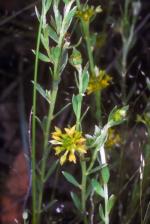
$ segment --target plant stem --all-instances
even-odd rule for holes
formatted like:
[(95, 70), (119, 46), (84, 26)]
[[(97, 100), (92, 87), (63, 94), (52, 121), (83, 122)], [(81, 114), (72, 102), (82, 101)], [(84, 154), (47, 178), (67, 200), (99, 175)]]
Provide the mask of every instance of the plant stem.
[(60, 35), (59, 42), (58, 41), (58, 46), (60, 50), (59, 56), (54, 65), (53, 80), (51, 94), (51, 103), (49, 107), (49, 110), (48, 115), (46, 128), (44, 136), (44, 140), (43, 149), (44, 150), (43, 155), (44, 155), (42, 159), (41, 172), (41, 181), (42, 179), (41, 189), (39, 193), (38, 210), (39, 213), (38, 218), (38, 224), (40, 221), (40, 215), (42, 208), (42, 204), (44, 188), (44, 182), (46, 169), (46, 165), (48, 154), (47, 152), (48, 148), (48, 142), (49, 134), (51, 126), (51, 122), (53, 118), (54, 114), (54, 112), (56, 101), (57, 96), (58, 88), (60, 73), (59, 68), (62, 52), (63, 37), (64, 36)]
[(89, 27), (89, 23), (83, 23), (82, 21), (83, 33), (84, 31), (84, 36), (86, 43), (88, 56), (89, 60), (90, 68), (91, 76), (94, 76), (95, 75), (95, 71), (94, 66), (95, 68), (93, 56), (91, 48), (90, 37)]
[(105, 224), (109, 224), (109, 217), (107, 209), (108, 203), (108, 188), (107, 184), (104, 184), (104, 188), (105, 202)]
[(84, 218), (83, 217), (84, 224), (85, 224), (89, 223), (87, 222), (86, 209), (86, 177), (87, 179), (86, 172), (86, 162), (83, 160), (81, 160), (82, 177), (82, 185), (81, 183), (82, 189), (81, 195), (82, 205), (82, 210)]
[[(104, 197), (105, 211), (105, 224), (109, 224), (109, 216), (107, 208), (108, 204), (108, 187), (107, 183), (104, 183), (103, 186), (104, 191), (104, 195), (105, 199)], [(107, 164), (105, 152), (104, 146), (102, 146), (100, 150), (100, 154), (101, 160), (102, 165), (106, 165)]]
[(38, 33), (36, 49), (35, 65), (34, 68), (34, 80), (33, 97), (33, 109), (32, 126), (32, 150), (31, 154), (32, 168), (32, 224), (37, 224), (36, 207), (36, 187), (36, 142), (35, 138), (36, 132), (36, 106), (37, 108), (36, 102), (37, 96), (36, 92), (36, 88), (38, 72), (38, 66), (39, 56), (40, 42), (40, 38), (42, 27), (42, 16), (41, 14), (39, 29), (38, 28)]
[[(82, 22), (82, 25), (85, 39), (86, 43), (87, 50), (88, 56), (89, 61), (90, 69), (91, 76), (95, 76), (96, 75), (95, 72), (95, 65), (92, 51), (91, 47), (90, 38), (89, 23), (86, 23)], [(102, 123), (101, 110), (101, 92), (99, 91), (98, 90), (95, 94), (96, 111), (96, 117), (97, 121), (101, 124)]]
[[(87, 222), (86, 209), (86, 183), (87, 179), (86, 170), (86, 162), (84, 158), (84, 156), (82, 156), (82, 158), (80, 160), (81, 167), (82, 173), (81, 190), (81, 202), (82, 208), (83, 220), (84, 224), (85, 224), (89, 223)], [(83, 93), (82, 95), (81, 89), (82, 89), (80, 85), (82, 85), (82, 77), (81, 79), (82, 74), (82, 70), (80, 70), (78, 71), (79, 79), (79, 95), (81, 98), (80, 102), (79, 100), (78, 103), (78, 108), (76, 116), (76, 130), (78, 130), (78, 132), (81, 128), (80, 119), (81, 121), (81, 110), (83, 98)]]
[(47, 122), (44, 138), (44, 143), (43, 150), (44, 150), (43, 154), (41, 170), (41, 178), (42, 182), (41, 187), (39, 194), (38, 207), (38, 214), (39, 212), (38, 219), (38, 224), (40, 221), (40, 215), (42, 208), (42, 203), (44, 187), (44, 181), (45, 177), (46, 165), (48, 153), (47, 154), (48, 147), (49, 131), (50, 131), (51, 123), (53, 116), (56, 100), (58, 88), (59, 87), (55, 86), (52, 88), (51, 97), (51, 103), (49, 109)]
[(102, 117), (101, 102), (101, 91), (97, 91), (95, 94), (96, 108), (96, 115), (95, 113), (96, 117), (96, 118), (100, 125), (102, 126)]

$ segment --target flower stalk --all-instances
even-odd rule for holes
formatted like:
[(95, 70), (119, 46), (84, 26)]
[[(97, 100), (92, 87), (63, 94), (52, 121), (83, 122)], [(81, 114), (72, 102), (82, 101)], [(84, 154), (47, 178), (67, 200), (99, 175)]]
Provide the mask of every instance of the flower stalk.
[[(104, 194), (104, 202), (105, 206), (104, 204), (105, 211), (104, 209), (105, 213), (104, 216), (105, 214), (104, 220), (105, 218), (105, 224), (109, 224), (109, 220), (108, 205), (108, 201), (109, 197), (108, 192), (108, 185), (105, 181), (103, 184)], [(107, 165), (106, 156), (105, 152), (104, 145), (100, 148), (99, 152), (100, 152), (101, 163), (102, 167), (104, 164), (105, 166)]]
[[(37, 105), (36, 100), (37, 102), (37, 93), (36, 88), (38, 73), (39, 52), (40, 46), (40, 38), (42, 29), (42, 25), (43, 19), (42, 21), (42, 16), (41, 14), (39, 27), (38, 34), (36, 48), (35, 66), (34, 67), (34, 79), (33, 96), (33, 107), (32, 112), (33, 110), (32, 121), (32, 150), (31, 154), (32, 168), (32, 224), (37, 224), (37, 207), (36, 200), (37, 196), (36, 179), (36, 115)], [(42, 15), (43, 13), (43, 8), (42, 10)]]

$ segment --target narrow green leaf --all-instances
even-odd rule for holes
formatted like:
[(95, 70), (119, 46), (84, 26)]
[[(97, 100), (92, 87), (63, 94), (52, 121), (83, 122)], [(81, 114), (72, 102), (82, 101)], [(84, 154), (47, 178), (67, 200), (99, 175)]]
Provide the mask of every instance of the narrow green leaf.
[(82, 122), (88, 111), (90, 107), (88, 107), (84, 112), (80, 120)]
[(52, 175), (56, 168), (58, 164), (59, 160), (58, 160), (54, 162), (53, 163), (50, 167), (44, 179), (44, 182), (46, 182), (51, 175)]
[[(36, 83), (36, 89), (41, 96), (49, 103), (50, 103), (50, 101), (48, 97), (47, 98), (47, 94), (46, 90), (44, 90), (42, 86), (40, 84)], [(34, 81), (31, 82), (34, 84)]]
[(86, 199), (88, 199), (88, 198), (92, 192), (94, 192), (93, 188), (91, 183), (90, 183), (87, 188), (86, 195)]
[(80, 184), (79, 184), (73, 176), (67, 172), (64, 171), (62, 172), (64, 176), (67, 180), (67, 181), (71, 183), (75, 186), (79, 188), (81, 188)]
[(82, 78), (82, 92), (83, 94), (86, 90), (89, 82), (89, 75), (87, 71), (83, 71)]
[(62, 53), (61, 63), (60, 68), (60, 73), (62, 73), (66, 66), (68, 61), (68, 53), (66, 49), (64, 49)]
[[(43, 53), (39, 52), (39, 59), (45, 62), (51, 62), (49, 58), (45, 55)], [(35, 54), (36, 54), (34, 50), (31, 51)]]
[(110, 213), (115, 203), (115, 199), (116, 199), (114, 195), (111, 195), (109, 198), (107, 208), (108, 213)]
[(92, 185), (95, 192), (99, 195), (104, 198), (105, 197), (103, 188), (102, 187), (99, 182), (95, 179), (92, 180)]
[(68, 13), (70, 12), (71, 7), (74, 2), (74, 0), (69, 0), (71, 1), (67, 1), (66, 5), (65, 3), (64, 12), (64, 19), (67, 15), (68, 17)]
[(46, 115), (44, 117), (43, 115), (42, 125), (43, 131), (45, 134), (47, 123), (47, 119), (48, 119)]
[(72, 104), (70, 103), (69, 103), (63, 107), (55, 114), (54, 113), (53, 119), (54, 119), (59, 115), (67, 108)]
[(48, 31), (48, 33), (51, 39), (55, 41), (57, 44), (58, 42), (58, 35), (57, 34), (52, 27), (48, 25), (48, 29), (47, 27)]
[(49, 49), (49, 41), (48, 37), (47, 37), (42, 34), (41, 35), (41, 41), (46, 51), (50, 50)]
[(81, 203), (79, 198), (76, 193), (72, 192), (71, 193), (71, 197), (76, 208), (80, 211), (81, 211)]
[(35, 116), (35, 118), (42, 130), (42, 123), (39, 117), (37, 116)]
[(35, 7), (35, 11), (38, 21), (40, 21), (40, 14), (36, 6)]
[(102, 220), (105, 222), (105, 218), (103, 209), (101, 203), (99, 206), (99, 214)]
[(108, 183), (110, 176), (110, 174), (108, 166), (104, 166), (102, 169), (102, 170), (101, 172), (103, 181), (106, 185)]
[[(107, 139), (108, 132), (108, 128), (107, 125), (105, 126), (104, 127), (101, 131), (96, 125), (95, 127), (95, 131), (94, 135), (95, 133), (94, 140), (91, 145), (90, 147), (94, 147), (98, 149), (96, 150), (100, 150), (102, 146), (103, 146)], [(98, 128), (97, 132), (96, 134), (96, 130)]]
[(57, 46), (56, 47), (52, 47), (51, 50), (51, 55), (53, 62), (58, 61), (60, 56), (61, 49)]
[(73, 95), (72, 100), (73, 110), (76, 116), (77, 116), (78, 112), (78, 107), (81, 102), (82, 98), (82, 96), (80, 95), (75, 95), (77, 96)]
[(55, 18), (55, 22), (57, 31), (57, 34), (59, 34), (62, 26), (62, 17), (58, 9), (58, 1), (55, 0), (54, 2), (53, 9)]
[(45, 6), (46, 14), (50, 8), (52, 1), (53, 0), (47, 0)]
[(68, 13), (65, 17), (63, 21), (63, 31), (62, 32), (66, 33), (68, 30), (72, 21), (76, 11), (76, 7), (75, 7), (69, 12)]
[(102, 168), (102, 166), (98, 166), (94, 168), (87, 174), (89, 175), (101, 170)]

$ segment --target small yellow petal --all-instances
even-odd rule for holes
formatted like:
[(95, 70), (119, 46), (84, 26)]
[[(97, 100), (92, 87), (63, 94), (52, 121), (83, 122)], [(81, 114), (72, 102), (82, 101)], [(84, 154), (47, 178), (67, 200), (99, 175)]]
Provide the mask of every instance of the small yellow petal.
[(59, 141), (60, 139), (61, 141), (61, 137), (60, 137), (56, 135), (52, 135), (52, 138)]
[(73, 135), (75, 131), (76, 125), (75, 125), (71, 128), (65, 128), (66, 133), (70, 136), (72, 136)]
[(61, 135), (62, 133), (61, 129), (55, 126), (55, 132), (54, 133), (58, 134), (56, 135)]
[(55, 151), (55, 155), (59, 155), (63, 150), (60, 146), (58, 146), (54, 148)]
[(78, 144), (82, 144), (86, 142), (86, 139), (82, 137), (78, 140)]
[(66, 151), (60, 158), (60, 164), (62, 165), (66, 162), (67, 158), (68, 151)]
[(72, 162), (76, 163), (76, 158), (73, 152), (72, 151), (69, 155), (69, 161)]
[(85, 147), (84, 144), (81, 148), (81, 145), (78, 149), (78, 152), (82, 154), (88, 153), (87, 152)]

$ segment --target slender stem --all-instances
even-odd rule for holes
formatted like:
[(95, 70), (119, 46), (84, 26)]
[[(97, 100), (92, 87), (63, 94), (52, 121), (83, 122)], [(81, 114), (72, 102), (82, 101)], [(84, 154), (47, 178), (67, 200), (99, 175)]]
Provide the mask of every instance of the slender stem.
[[(103, 186), (104, 191), (104, 195), (105, 199), (104, 197), (105, 211), (105, 224), (109, 224), (109, 216), (107, 206), (108, 208), (108, 187), (107, 183), (104, 183)], [(100, 150), (100, 154), (102, 166), (103, 164), (106, 165), (107, 164), (105, 152), (104, 146), (102, 146)]]
[[(95, 76), (95, 66), (93, 54), (92, 52), (90, 40), (91, 40), (90, 35), (89, 27), (89, 23), (83, 22), (82, 20), (82, 25), (84, 36), (86, 43), (87, 50), (88, 56), (90, 67), (91, 76)], [(96, 117), (97, 121), (101, 124), (102, 123), (101, 108), (101, 92), (99, 91), (98, 90), (95, 94), (96, 110)]]
[(96, 148), (92, 156), (92, 159), (89, 166), (87, 170), (87, 176), (89, 174), (95, 163), (95, 161), (97, 157), (98, 149)]
[(37, 96), (36, 91), (36, 87), (38, 72), (38, 66), (39, 56), (40, 42), (40, 38), (42, 27), (42, 17), (41, 15), (40, 22), (38, 33), (36, 49), (35, 65), (34, 68), (34, 80), (33, 97), (33, 109), (32, 126), (32, 150), (31, 154), (32, 168), (32, 224), (37, 224), (36, 207), (36, 187), (36, 142), (35, 138), (36, 132), (36, 106), (37, 108), (36, 102)]
[(86, 172), (86, 163), (83, 159), (83, 161), (81, 161), (82, 177), (82, 185), (81, 183), (82, 189), (81, 195), (82, 205), (82, 210), (84, 218), (83, 217), (84, 224), (85, 224), (89, 223), (87, 222), (86, 209), (86, 177), (87, 179)]
[(60, 50), (59, 56), (54, 65), (53, 80), (51, 95), (51, 103), (49, 109), (47, 123), (44, 138), (43, 151), (44, 149), (43, 155), (44, 155), (42, 160), (41, 171), (41, 181), (42, 179), (41, 189), (39, 195), (38, 208), (39, 216), (38, 220), (40, 223), (40, 215), (42, 206), (42, 202), (44, 189), (44, 183), (46, 168), (47, 157), (48, 155), (47, 151), (48, 147), (48, 143), (49, 133), (51, 125), (51, 122), (53, 118), (56, 101), (58, 89), (59, 79), (60, 74), (59, 67), (62, 53), (63, 35), (61, 35), (59, 39), (58, 46)]
[(83, 23), (82, 21), (83, 33), (84, 31), (84, 36), (86, 43), (88, 56), (89, 60), (90, 68), (91, 75), (93, 76), (95, 75), (95, 71), (94, 66), (95, 68), (94, 61), (94, 60), (91, 48), (90, 37), (89, 27), (89, 23)]
[(96, 108), (96, 118), (100, 125), (102, 126), (102, 112), (101, 105), (102, 107), (101, 102), (101, 91), (97, 91), (95, 94)]
[(51, 103), (49, 109), (48, 115), (47, 124), (44, 137), (44, 143), (43, 150), (44, 150), (43, 154), (41, 170), (41, 178), (42, 182), (40, 192), (39, 192), (38, 209), (39, 214), (38, 217), (38, 224), (40, 221), (40, 215), (42, 207), (42, 203), (44, 187), (44, 183), (46, 167), (47, 157), (48, 153), (47, 152), (48, 148), (48, 144), (49, 132), (51, 125), (51, 123), (53, 116), (56, 100), (58, 88), (58, 86), (54, 86), (56, 87), (53, 87), (51, 95)]
[[(81, 190), (81, 203), (82, 207), (83, 219), (84, 224), (85, 224), (89, 223), (87, 222), (86, 207), (86, 183), (87, 179), (86, 170), (86, 162), (84, 158), (84, 156), (82, 156), (82, 158), (80, 160), (81, 167), (82, 173)], [(76, 130), (80, 130), (81, 128), (80, 119), (81, 121), (81, 111), (83, 96), (82, 97), (82, 92), (80, 92), (81, 88), (80, 88), (82, 84), (82, 78), (81, 80), (82, 71), (78, 71), (79, 79), (79, 95), (81, 98), (81, 99), (78, 103), (78, 108), (76, 116)]]
[(107, 206), (108, 208), (108, 185), (106, 184), (104, 184), (104, 190), (105, 200), (104, 198), (105, 202), (105, 224), (109, 224), (109, 216)]

